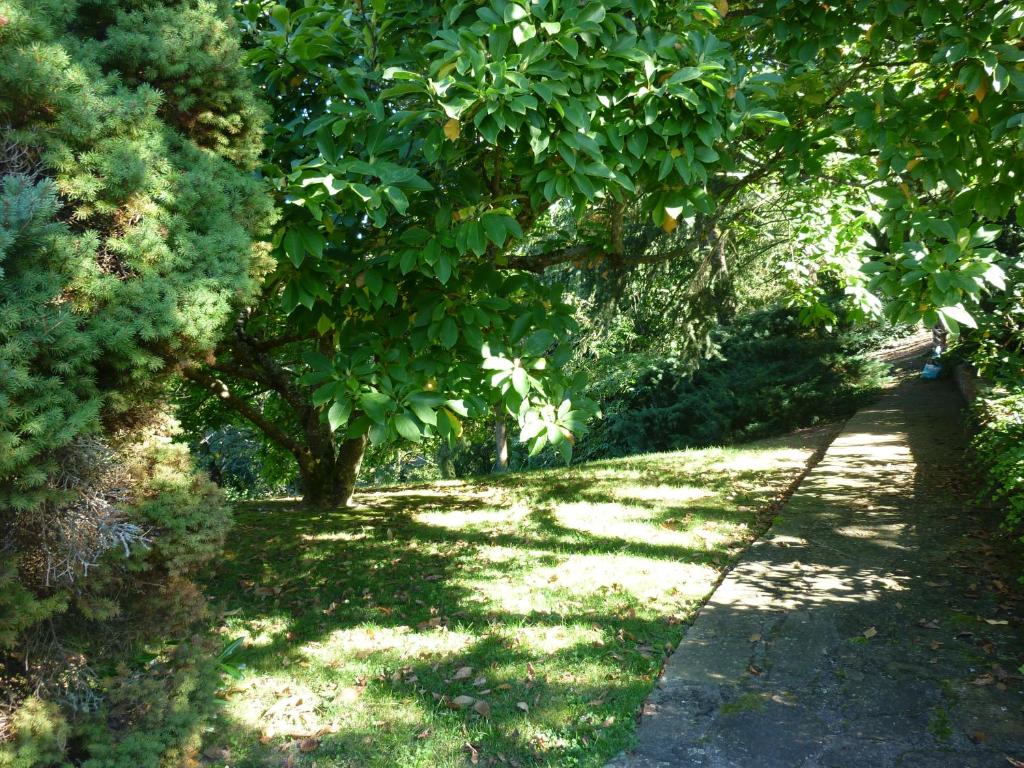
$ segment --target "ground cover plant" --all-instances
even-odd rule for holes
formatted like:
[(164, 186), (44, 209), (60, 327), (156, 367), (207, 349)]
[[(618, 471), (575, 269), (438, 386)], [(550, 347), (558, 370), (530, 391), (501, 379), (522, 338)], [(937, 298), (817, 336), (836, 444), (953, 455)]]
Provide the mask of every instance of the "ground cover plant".
[(353, 508), (311, 512), (290, 502), (254, 502), (239, 506), (233, 536), (210, 590), (224, 608), (223, 640), (245, 639), (229, 662), (243, 670), (222, 692), (227, 702), (207, 739), (207, 762), (244, 768), (266, 765), (381, 767), (492, 765), (597, 766), (631, 741), (635, 716), (663, 662), (728, 563), (744, 548), (829, 434), (820, 429), (735, 448), (646, 455), (486, 480), (400, 487), (357, 494)]

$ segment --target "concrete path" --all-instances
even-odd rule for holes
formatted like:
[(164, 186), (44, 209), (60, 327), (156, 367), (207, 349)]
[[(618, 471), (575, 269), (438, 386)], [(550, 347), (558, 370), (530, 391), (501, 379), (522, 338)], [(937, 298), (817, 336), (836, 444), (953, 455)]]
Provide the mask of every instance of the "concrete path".
[(642, 712), (637, 749), (614, 760), (609, 768), (725, 767), (764, 768), (966, 768), (1024, 766), (1024, 685), (1018, 668), (1024, 661), (1024, 623), (1013, 569), (990, 542), (991, 519), (980, 520), (962, 496), (964, 434), (961, 395), (947, 382), (925, 382), (910, 374), (876, 403), (855, 415), (783, 509), (780, 518), (724, 580), (687, 633)]

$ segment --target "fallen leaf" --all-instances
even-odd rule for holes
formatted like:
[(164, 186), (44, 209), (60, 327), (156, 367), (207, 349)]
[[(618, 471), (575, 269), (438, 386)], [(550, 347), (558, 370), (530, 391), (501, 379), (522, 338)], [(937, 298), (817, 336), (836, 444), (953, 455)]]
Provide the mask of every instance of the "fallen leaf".
[(1009, 625), (1009, 620), (984, 619), (985, 623), (992, 625)]
[(479, 688), (484, 686), (488, 683), (484, 676), (479, 676), (473, 681), (472, 685)]
[(416, 735), (416, 740), (424, 740), (430, 737), (432, 733), (430, 729), (424, 729)]
[(615, 716), (608, 716), (603, 720), (601, 727), (603, 728), (607, 728), (614, 724), (615, 720)]
[(529, 713), (529, 705), (525, 701), (517, 702), (516, 707), (520, 710), (525, 713)]
[(473, 705), (477, 701), (474, 697), (466, 695), (460, 695), (451, 700), (451, 707), (458, 709), (462, 709)]
[(750, 643), (751, 642), (757, 642), (761, 640), (762, 638), (761, 634), (754, 633), (749, 638)]
[(482, 700), (477, 700), (473, 706), (475, 712), (485, 718), (491, 717), (491, 707), (487, 702), (481, 699)]
[(305, 753), (311, 752), (317, 749), (320, 745), (320, 739), (310, 737), (302, 740), (298, 744), (299, 751)]
[(866, 639), (870, 639), (877, 635), (877, 631), (875, 627), (869, 627), (868, 629), (864, 630), (863, 635)]
[(202, 757), (208, 761), (217, 762), (226, 762), (230, 760), (230, 753), (228, 749), (221, 747), (210, 747), (202, 752)]
[(471, 763), (475, 765), (479, 763), (479, 752), (472, 744), (468, 743), (465, 746), (469, 754), (469, 758)]
[(748, 666), (748, 672), (753, 675), (758, 676), (762, 674), (762, 670), (755, 665), (752, 664)]
[(932, 620), (920, 619), (917, 626), (928, 629), (938, 630), (940, 627), (936, 621)]
[(973, 731), (968, 735), (971, 741), (977, 744), (984, 742), (988, 736), (984, 732), (980, 731)]
[(994, 676), (990, 674), (985, 674), (975, 678), (972, 682), (972, 684), (979, 686), (987, 685), (992, 684), (995, 680)]
[(1005, 756), (1009, 764), (1015, 768), (1024, 768), (1024, 761), (1018, 760), (1014, 758), (1009, 756)]
[(473, 671), (472, 667), (468, 666), (463, 666), (458, 669), (455, 673), (452, 679), (458, 681), (467, 679), (471, 676)]

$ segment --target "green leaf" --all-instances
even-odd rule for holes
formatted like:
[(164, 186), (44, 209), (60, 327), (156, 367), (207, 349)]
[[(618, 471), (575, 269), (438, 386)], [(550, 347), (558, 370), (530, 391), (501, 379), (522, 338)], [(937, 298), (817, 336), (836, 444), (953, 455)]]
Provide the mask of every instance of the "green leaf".
[(437, 413), (431, 408), (423, 404), (414, 402), (409, 405), (416, 415), (424, 424), (428, 424), (433, 426), (437, 426)]
[(305, 247), (303, 241), (302, 235), (297, 227), (292, 227), (286, 231), (283, 242), (285, 253), (296, 268), (301, 267), (305, 257)]
[(962, 325), (973, 328), (977, 328), (977, 324), (972, 315), (967, 312), (961, 304), (955, 306), (941, 307), (938, 311), (947, 318), (951, 319)]
[(385, 419), (386, 409), (392, 403), (391, 398), (382, 393), (370, 390), (361, 394), (359, 400), (361, 410), (375, 422), (383, 422)]
[(451, 316), (447, 316), (441, 324), (440, 335), (440, 339), (443, 346), (448, 349), (452, 348), (458, 340), (458, 328), (455, 319)]
[(352, 405), (351, 401), (345, 400), (337, 400), (332, 405), (328, 412), (328, 421), (332, 433), (345, 424), (348, 420), (352, 410)]
[(384, 188), (384, 192), (399, 214), (404, 215), (408, 209), (409, 203), (408, 199), (402, 190), (397, 187), (389, 185)]
[(539, 329), (530, 335), (525, 345), (524, 350), (527, 355), (532, 356), (538, 356), (544, 353), (554, 341), (555, 337), (554, 333), (548, 329)]
[(683, 67), (676, 72), (666, 81), (666, 85), (673, 85), (698, 79), (701, 75), (701, 71), (696, 67)]
[(764, 109), (755, 109), (749, 111), (745, 114), (746, 119), (761, 122), (766, 122), (784, 126), (789, 126), (788, 118), (782, 113), (777, 111)]
[(482, 224), (488, 238), (499, 248), (503, 246), (506, 238), (506, 229), (504, 219), (501, 215), (491, 214), (484, 214), (481, 218)]
[(528, 375), (525, 369), (517, 367), (512, 371), (512, 385), (516, 392), (522, 397), (526, 397), (530, 390), (530, 384)]
[(606, 14), (604, 6), (599, 3), (592, 3), (585, 8), (578, 17), (579, 23), (588, 23), (599, 24), (604, 21)]
[(422, 442), (422, 436), (414, 421), (408, 416), (404, 414), (397, 414), (395, 417), (395, 426), (398, 433), (404, 438), (410, 441), (417, 443)]
[(536, 28), (530, 22), (523, 22), (513, 28), (512, 37), (517, 46), (519, 46), (532, 39), (536, 36)]

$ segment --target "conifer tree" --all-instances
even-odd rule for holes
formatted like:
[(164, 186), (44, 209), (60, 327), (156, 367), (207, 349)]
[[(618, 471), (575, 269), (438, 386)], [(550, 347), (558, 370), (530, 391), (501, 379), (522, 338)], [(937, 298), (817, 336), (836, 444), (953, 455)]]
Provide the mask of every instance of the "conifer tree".
[[(29, 766), (90, 759), (89, 765), (149, 766), (190, 745), (205, 687), (196, 659), (202, 643), (184, 642), (202, 609), (202, 597), (188, 579), (190, 571), (216, 554), (228, 524), (225, 506), (213, 485), (193, 470), (184, 447), (171, 441), (175, 426), (163, 403), (168, 375), (209, 350), (233, 307), (251, 294), (261, 275), (261, 257), (253, 242), (270, 218), (269, 202), (252, 171), (260, 147), (264, 114), (242, 67), (229, 3), (188, 0), (0, 0), (0, 765)], [(156, 638), (173, 643), (148, 666), (136, 661), (139, 642)]]

